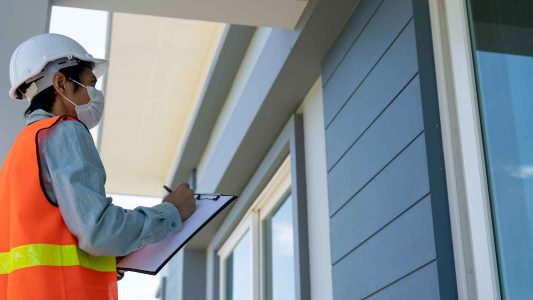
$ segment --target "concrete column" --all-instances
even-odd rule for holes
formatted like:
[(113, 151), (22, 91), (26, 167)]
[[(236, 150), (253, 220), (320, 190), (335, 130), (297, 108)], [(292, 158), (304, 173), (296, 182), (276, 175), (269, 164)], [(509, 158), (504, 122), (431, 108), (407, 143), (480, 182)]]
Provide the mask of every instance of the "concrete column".
[(169, 262), (166, 267), (166, 281), (165, 286), (166, 290), (162, 291), (165, 295), (165, 299), (183, 300), (183, 295), (184, 279), (183, 281), (184, 273), (184, 259), (183, 250), (177, 253)]
[(9, 98), (8, 93), (10, 87), (9, 72), (9, 66), (11, 55), (17, 46), (26, 39), (36, 34), (48, 32), (48, 28), (50, 13), (50, 6), (48, 0), (2, 0), (0, 3), (0, 164), (2, 164), (7, 153), (11, 147), (14, 140), (25, 124), (25, 120), (23, 116), (24, 111), (30, 104), (26, 101), (15, 101)]
[(183, 296), (183, 300), (206, 300), (206, 250), (200, 250), (184, 249), (184, 259), (183, 290), (182, 292)]
[(206, 259), (205, 250), (182, 249), (181, 251), (174, 256), (168, 265), (168, 272), (166, 282), (166, 289), (165, 293), (166, 299), (189, 300), (206, 300)]

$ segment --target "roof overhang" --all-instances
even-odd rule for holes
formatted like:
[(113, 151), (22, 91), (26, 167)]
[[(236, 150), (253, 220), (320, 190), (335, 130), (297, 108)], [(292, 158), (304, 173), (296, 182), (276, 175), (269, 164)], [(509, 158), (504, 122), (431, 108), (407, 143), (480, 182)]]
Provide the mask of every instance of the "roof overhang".
[(110, 65), (106, 86), (106, 103), (100, 136), (99, 151), (107, 172), (106, 192), (113, 193), (152, 196), (160, 196), (163, 191), (162, 186), (173, 171), (173, 166), (182, 143), (184, 134), (203, 87), (226, 25), (219, 23), (127, 14), (115, 13), (113, 17), (109, 55)]
[(202, 20), (234, 24), (258, 26), (288, 28), (291, 29), (295, 28), (297, 23), (305, 8), (307, 1), (303, 0), (275, 0), (261, 1), (239, 0), (154, 0), (150, 1), (132, 0), (94, 0), (90, 1), (82, 0), (53, 0), (52, 5), (64, 6), (138, 14), (176, 18)]

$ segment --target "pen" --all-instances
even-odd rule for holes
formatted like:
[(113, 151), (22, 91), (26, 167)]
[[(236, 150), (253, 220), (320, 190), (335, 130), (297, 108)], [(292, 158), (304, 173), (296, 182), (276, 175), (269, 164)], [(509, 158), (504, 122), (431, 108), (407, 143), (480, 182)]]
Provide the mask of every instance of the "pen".
[[(194, 197), (197, 200), (213, 200), (215, 201), (219, 199), (221, 195), (212, 194), (214, 195), (206, 194), (195, 194)], [(172, 193), (172, 191), (168, 186), (164, 185), (163, 186), (164, 188), (167, 192)], [(203, 195), (203, 199), (202, 197)]]

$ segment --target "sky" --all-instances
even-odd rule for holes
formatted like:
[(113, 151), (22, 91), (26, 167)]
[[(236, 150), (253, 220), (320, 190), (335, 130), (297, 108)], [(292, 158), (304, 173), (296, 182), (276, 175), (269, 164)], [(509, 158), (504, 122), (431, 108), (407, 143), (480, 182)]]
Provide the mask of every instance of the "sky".
[[(108, 19), (108, 12), (75, 8), (59, 7), (54, 6), (52, 9), (49, 32), (54, 33), (58, 33), (71, 37), (77, 41), (91, 54), (96, 58), (107, 58), (106, 50)], [(146, 300), (155, 299), (156, 290), (159, 284), (159, 276), (154, 276), (130, 272), (126, 272), (125, 276), (119, 283), (119, 299), (124, 300)], [(160, 203), (162, 199), (139, 196), (131, 196), (112, 194), (107, 195), (113, 198), (113, 204), (129, 209), (132, 209), (138, 206), (152, 206)], [(98, 127), (94, 127), (91, 132), (96, 142), (97, 139)], [(102, 90), (102, 83), (106, 78), (99, 78), (99, 82), (96, 87)]]

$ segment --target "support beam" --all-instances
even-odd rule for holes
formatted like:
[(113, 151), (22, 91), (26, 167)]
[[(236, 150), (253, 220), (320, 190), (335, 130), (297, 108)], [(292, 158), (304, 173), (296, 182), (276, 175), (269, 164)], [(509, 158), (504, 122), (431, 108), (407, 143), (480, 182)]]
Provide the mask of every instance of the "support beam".
[[(180, 152), (178, 156), (171, 176), (167, 182), (170, 186), (174, 186), (191, 178), (191, 175), (202, 157), (203, 151), (198, 151), (198, 149), (205, 149), (209, 141), (209, 138), (221, 109), (232, 86), (233, 80), (238, 71), (242, 60), (253, 36), (255, 28), (247, 26), (232, 25), (227, 27), (214, 60), (196, 109), (192, 118), (191, 125), (188, 129)], [(196, 189), (196, 174), (194, 171), (194, 189)]]
[[(198, 189), (233, 194), (240, 194), (251, 176), (268, 150), (292, 115), (296, 111), (321, 72), (321, 62), (351, 14), (360, 1), (350, 0), (338, 0), (332, 1), (316, 0), (310, 2), (298, 28), (293, 31), (273, 29), (268, 38), (249, 77), (245, 83), (239, 98), (236, 103), (229, 119), (218, 139), (225, 143), (217, 143), (209, 156), (204, 156), (202, 164), (198, 169)], [(209, 170), (208, 174), (202, 170)]]

